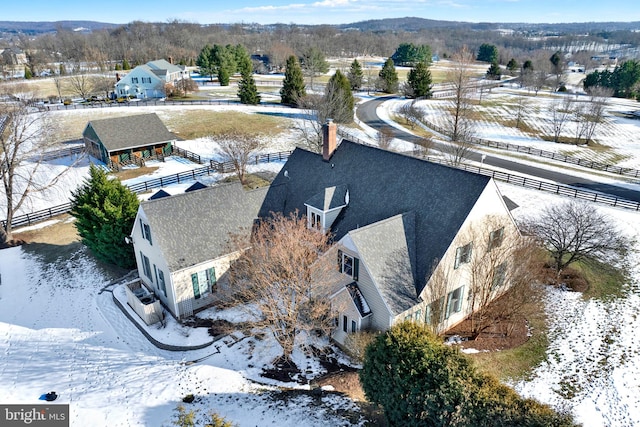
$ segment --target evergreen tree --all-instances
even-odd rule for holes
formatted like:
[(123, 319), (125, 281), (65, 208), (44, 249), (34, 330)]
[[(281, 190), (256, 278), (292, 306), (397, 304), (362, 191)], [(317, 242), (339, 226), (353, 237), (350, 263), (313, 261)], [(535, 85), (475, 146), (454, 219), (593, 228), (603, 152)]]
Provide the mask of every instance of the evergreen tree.
[(301, 64), (304, 74), (308, 76), (311, 89), (312, 91), (314, 86), (313, 84), (315, 76), (318, 75), (327, 73), (330, 69), (329, 64), (326, 60), (323, 52), (317, 48), (311, 47), (302, 55)]
[(124, 240), (124, 236), (129, 236), (133, 227), (139, 203), (136, 195), (116, 179), (109, 179), (105, 171), (91, 164), (90, 171), (90, 178), (86, 179), (81, 187), (72, 193), (72, 207), (71, 214), (76, 218), (75, 226), (84, 244), (91, 249), (98, 260), (124, 268), (131, 268), (135, 266), (135, 258), (132, 245), (126, 244)]
[(398, 76), (392, 59), (388, 58), (384, 65), (379, 73), (378, 85), (379, 89), (386, 93), (396, 93), (398, 90)]
[(260, 103), (260, 97), (258, 93), (257, 88), (253, 74), (253, 65), (247, 52), (245, 51), (244, 57), (238, 57), (241, 78), (238, 84), (238, 95), (241, 103), (251, 105), (256, 105)]
[(477, 60), (492, 63), (498, 61), (499, 57), (498, 56), (498, 50), (496, 46), (491, 44), (483, 43), (479, 48), (477, 58)]
[(405, 95), (412, 98), (431, 98), (431, 90), (432, 78), (427, 64), (423, 62), (419, 62), (416, 66), (409, 71), (407, 79), (407, 90), (405, 90)]
[(25, 79), (29, 79), (33, 78), (33, 74), (29, 67), (25, 67), (24, 76)]
[(281, 99), (282, 104), (294, 106), (298, 106), (300, 99), (306, 95), (304, 81), (302, 71), (298, 59), (293, 55), (287, 58), (284, 78), (282, 87), (280, 91)]
[(511, 58), (508, 62), (506, 66), (507, 70), (513, 75), (514, 74), (518, 71), (519, 67), (519, 65), (517, 61), (513, 58)]
[(497, 61), (494, 61), (489, 68), (486, 73), (486, 77), (491, 80), (500, 80), (502, 72)]
[(198, 56), (196, 60), (196, 64), (199, 68), (200, 75), (206, 76), (210, 76), (210, 80), (213, 81), (213, 74), (215, 73), (214, 66), (212, 62), (212, 47), (208, 44), (203, 47)]
[(235, 48), (230, 45), (224, 46), (215, 44), (211, 49), (210, 60), (211, 65), (214, 72), (217, 75), (220, 86), (228, 86), (230, 82), (230, 76), (236, 72), (237, 66), (235, 59)]
[(423, 45), (415, 45), (412, 43), (401, 43), (394, 53), (391, 57), (393, 61), (394, 65), (403, 66), (413, 66), (420, 62), (431, 63), (432, 55), (430, 46), (425, 44)]
[(347, 77), (350, 83), (352, 90), (358, 90), (361, 88), (363, 81), (363, 73), (362, 68), (360, 64), (356, 58), (352, 63), (349, 71)]
[(353, 96), (349, 79), (338, 69), (330, 79), (325, 89), (324, 102), (326, 106), (326, 118), (331, 118), (337, 123), (349, 123), (353, 122), (354, 109), (355, 101)]
[(537, 427), (550, 426), (563, 427), (576, 426), (570, 416), (558, 414), (548, 407), (530, 399), (523, 399), (514, 390), (500, 383), (494, 378), (476, 371), (469, 359), (457, 349), (446, 345), (424, 325), (413, 322), (404, 322), (394, 326), (384, 334), (379, 335), (366, 349), (363, 367), (360, 373), (360, 381), (368, 400), (381, 405), (390, 426), (410, 426), (425, 425), (441, 427), (448, 426), (468, 426), (501, 427), (506, 426)]
[(122, 65), (122, 69), (125, 70), (130, 70), (131, 68), (130, 64), (129, 63), (126, 58), (123, 61)]

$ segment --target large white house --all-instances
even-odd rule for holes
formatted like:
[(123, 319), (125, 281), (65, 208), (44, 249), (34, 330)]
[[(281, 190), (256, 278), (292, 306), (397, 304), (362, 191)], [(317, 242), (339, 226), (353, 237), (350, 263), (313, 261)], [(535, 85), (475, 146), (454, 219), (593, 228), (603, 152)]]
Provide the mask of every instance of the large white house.
[[(297, 148), (268, 188), (246, 191), (239, 185), (223, 185), (141, 203), (133, 234), (139, 272), (143, 283), (153, 290), (176, 317), (187, 316), (215, 300), (216, 287), (237, 254), (230, 254), (225, 244), (230, 232), (249, 231), (255, 220), (276, 211), (288, 215), (296, 211), (307, 218), (308, 226), (323, 232), (330, 231), (338, 256), (336, 269), (341, 278), (332, 296), (336, 313), (337, 326), (332, 337), (342, 344), (349, 334), (362, 330), (385, 330), (397, 322), (408, 319), (431, 323), (436, 305), (441, 313), (437, 321), (444, 330), (463, 320), (472, 310), (469, 296), (472, 253), (479, 254), (519, 233), (504, 200), (492, 178), (428, 162), (423, 160), (344, 140), (337, 145), (335, 124), (325, 125), (324, 153), (320, 154)], [(446, 277), (446, 287), (437, 294), (432, 292), (437, 277)], [(505, 275), (503, 265), (495, 276)], [(479, 226), (489, 222), (491, 229)]]
[(136, 98), (160, 98), (165, 96), (165, 85), (168, 83), (175, 83), (182, 79), (189, 78), (189, 73), (184, 66), (179, 66), (172, 64), (162, 58), (161, 60), (152, 61), (136, 67), (118, 81), (115, 86), (115, 92), (117, 97), (127, 97), (132, 96)]

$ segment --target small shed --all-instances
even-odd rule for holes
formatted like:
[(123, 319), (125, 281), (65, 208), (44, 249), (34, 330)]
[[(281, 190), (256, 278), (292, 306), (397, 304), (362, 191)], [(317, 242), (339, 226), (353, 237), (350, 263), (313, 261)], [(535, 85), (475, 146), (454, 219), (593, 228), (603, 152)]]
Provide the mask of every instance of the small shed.
[(131, 164), (144, 165), (145, 159), (160, 158), (171, 154), (173, 145), (177, 137), (169, 131), (155, 113), (129, 116), (96, 120), (89, 121), (83, 133), (83, 138), (87, 152), (92, 156), (100, 160), (113, 169), (118, 169), (124, 165)]

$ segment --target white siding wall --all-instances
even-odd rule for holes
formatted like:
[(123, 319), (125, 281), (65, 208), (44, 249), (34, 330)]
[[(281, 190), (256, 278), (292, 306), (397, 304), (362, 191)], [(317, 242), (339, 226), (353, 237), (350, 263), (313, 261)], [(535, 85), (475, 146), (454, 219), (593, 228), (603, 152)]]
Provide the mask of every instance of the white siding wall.
[[(455, 269), (454, 268), (457, 247), (465, 245), (471, 241), (470, 229), (481, 227), (482, 222), (489, 216), (497, 217), (505, 226), (505, 238), (520, 234), (511, 215), (495, 183), (492, 179), (472, 209), (452, 243), (447, 250), (437, 268), (442, 270), (444, 274), (448, 279), (448, 293), (464, 285), (464, 293), (462, 297), (462, 307), (460, 312), (452, 314), (441, 326), (443, 330), (449, 329), (462, 321), (470, 314), (469, 293), (470, 277), (469, 264), (464, 264)], [(403, 321), (408, 314), (415, 313), (416, 309), (421, 309), (424, 318), (426, 307), (430, 302), (427, 288), (431, 284), (427, 284), (420, 296), (426, 302), (409, 310), (395, 318), (393, 323)], [(472, 250), (480, 250), (477, 246), (481, 243), (476, 241)]]
[(360, 259), (359, 268), (359, 277), (358, 282), (359, 288), (368, 304), (372, 312), (369, 322), (369, 326), (373, 329), (378, 330), (387, 330), (391, 325), (391, 314), (382, 297), (372, 279), (364, 263), (355, 249), (350, 237), (347, 234), (340, 242), (343, 251), (351, 256)]
[[(175, 293), (171, 281), (171, 273), (157, 242), (154, 242), (154, 230), (151, 228), (151, 245), (143, 235), (140, 221), (148, 225), (148, 223), (142, 207), (139, 207), (138, 212), (131, 236), (132, 236), (138, 272), (141, 280), (148, 288), (153, 289), (156, 295), (169, 309), (175, 315)], [(159, 270), (163, 271), (167, 295), (165, 296), (159, 286), (155, 273)], [(143, 262), (140, 254), (141, 252), (150, 259), (151, 277), (146, 276), (144, 272)]]
[[(163, 92), (158, 90), (159, 86), (163, 90), (163, 83), (161, 79), (141, 68), (136, 67), (120, 80), (116, 85), (116, 96), (125, 96), (121, 93), (125, 86), (129, 88), (126, 95), (132, 95), (138, 97), (162, 97)], [(146, 79), (151, 78), (151, 83), (142, 83), (142, 77)], [(139, 83), (132, 83), (132, 78), (137, 78)]]
[[(332, 336), (334, 340), (344, 345), (347, 335), (351, 333), (351, 322), (356, 320), (358, 331), (365, 327), (358, 311), (354, 304), (349, 292), (345, 287), (334, 298), (333, 305), (338, 308), (338, 323)], [(347, 316), (347, 333), (344, 332), (344, 317)]]
[(326, 211), (324, 220), (325, 230), (330, 229), (339, 213), (342, 211), (343, 207), (339, 207), (328, 211)]
[[(239, 253), (233, 253), (228, 255), (183, 269), (172, 273), (172, 281), (176, 295), (176, 305), (179, 307), (185, 304), (192, 307), (193, 311), (206, 307), (216, 300), (219, 296), (220, 291), (228, 289), (228, 273), (229, 267), (232, 261), (238, 258)], [(191, 275), (208, 269), (213, 267), (215, 271), (218, 289), (216, 293), (211, 293), (206, 297), (195, 299), (193, 288)], [(184, 313), (181, 312), (178, 316), (182, 317)]]

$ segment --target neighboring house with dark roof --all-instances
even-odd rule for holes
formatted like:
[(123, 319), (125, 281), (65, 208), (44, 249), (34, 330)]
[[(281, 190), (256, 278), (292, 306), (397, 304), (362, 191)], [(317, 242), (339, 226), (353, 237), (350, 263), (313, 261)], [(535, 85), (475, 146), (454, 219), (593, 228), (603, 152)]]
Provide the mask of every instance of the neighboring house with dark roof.
[(168, 82), (174, 84), (183, 79), (189, 78), (189, 73), (184, 66), (175, 65), (163, 59), (159, 59), (136, 67), (118, 81), (115, 86), (115, 92), (118, 97), (153, 98), (161, 98), (165, 96), (165, 86)]
[(145, 159), (160, 157), (171, 154), (173, 145), (177, 137), (169, 131), (155, 113), (145, 114), (89, 121), (83, 132), (83, 138), (87, 153), (113, 168), (117, 169), (119, 165), (131, 163), (142, 165)]
[[(430, 323), (435, 302), (442, 307), (441, 329), (446, 329), (460, 322), (469, 314), (470, 258), (475, 243), (479, 254), (483, 244), (470, 233), (490, 217), (499, 219), (498, 229), (486, 231), (485, 241), (496, 232), (501, 237), (520, 235), (495, 183), (491, 178), (345, 140), (337, 147), (335, 124), (326, 125), (323, 155), (297, 148), (268, 188), (245, 193), (239, 186), (195, 191), (189, 194), (194, 198), (188, 209), (182, 206), (185, 195), (164, 198), (141, 204), (136, 227), (148, 226), (159, 251), (153, 258), (146, 253), (152, 246), (136, 247), (140, 276), (144, 277), (143, 262), (152, 266), (145, 267), (153, 279), (159, 264), (169, 272), (188, 270), (193, 277), (194, 271), (206, 269), (216, 259), (226, 256), (222, 242), (242, 224), (248, 230), (254, 219), (269, 217), (272, 212), (305, 215), (310, 228), (330, 233), (337, 250), (337, 267), (340, 279), (332, 295), (337, 321), (334, 339), (343, 344), (348, 334), (362, 330), (386, 330), (395, 323), (407, 319)], [(201, 288), (189, 289), (187, 277), (177, 275), (182, 292), (177, 301), (191, 300), (193, 308)], [(447, 276), (447, 287), (436, 298), (433, 294), (435, 271), (440, 271)], [(181, 255), (182, 263), (171, 262), (172, 253)], [(138, 227), (132, 232), (138, 242), (143, 235)], [(216, 244), (210, 247), (199, 240), (215, 239)], [(164, 249), (166, 242), (171, 242), (171, 250)], [(178, 308), (179, 315), (189, 312)]]

